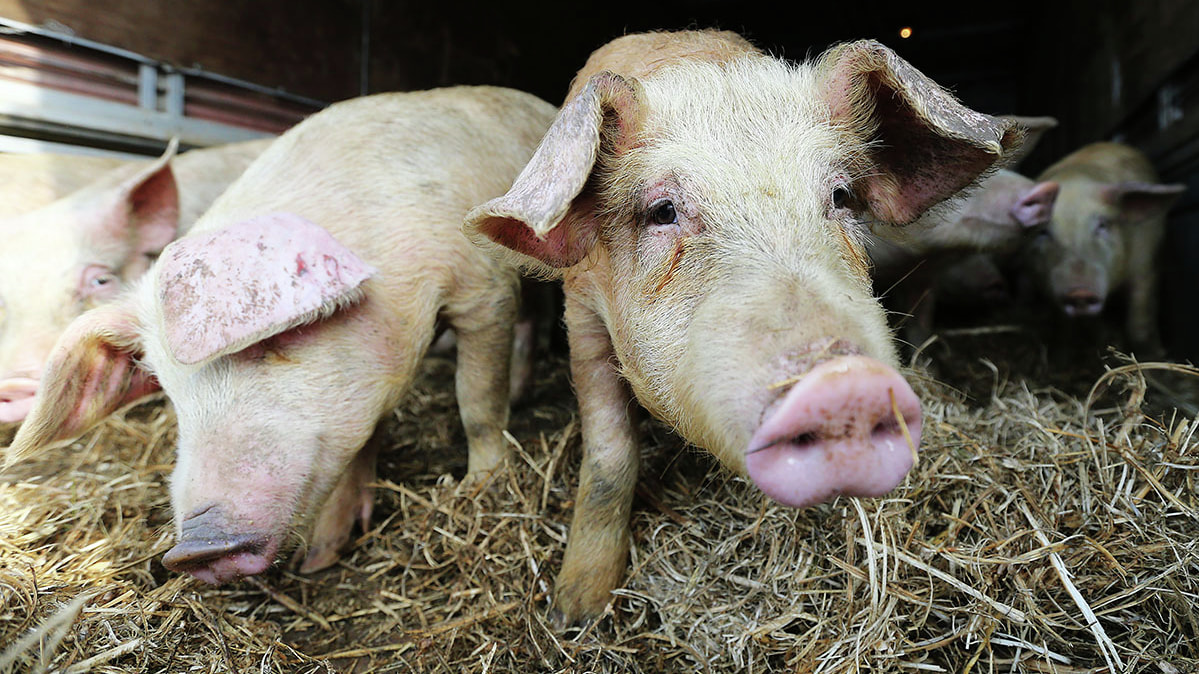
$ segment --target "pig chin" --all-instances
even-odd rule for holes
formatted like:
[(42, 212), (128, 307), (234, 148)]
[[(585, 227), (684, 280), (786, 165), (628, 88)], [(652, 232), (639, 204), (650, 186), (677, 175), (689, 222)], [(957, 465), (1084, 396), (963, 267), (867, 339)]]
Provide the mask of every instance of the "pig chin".
[(921, 404), (906, 381), (891, 366), (868, 356), (853, 353), (829, 357), (810, 369), (765, 407), (760, 425), (754, 430), (745, 450), (745, 469), (751, 479), (763, 492), (781, 504), (793, 507), (809, 507), (841, 496), (880, 497), (897, 486), (914, 465), (921, 438)]
[(176, 545), (163, 556), (163, 565), (173, 571), (186, 573), (208, 584), (217, 585), (261, 573), (272, 564), (278, 552), (280, 537), (261, 533), (240, 532), (219, 506), (209, 506), (193, 513), (181, 522), (179, 539)]

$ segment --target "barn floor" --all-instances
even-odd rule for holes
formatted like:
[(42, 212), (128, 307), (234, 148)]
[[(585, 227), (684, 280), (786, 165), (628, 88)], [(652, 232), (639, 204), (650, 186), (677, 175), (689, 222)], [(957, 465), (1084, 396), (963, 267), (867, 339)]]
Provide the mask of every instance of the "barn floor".
[[(1114, 358), (1063, 369), (1026, 332), (1006, 329), (952, 332), (924, 351), (940, 384), (921, 366), (907, 374), (925, 402), (925, 439), (920, 463), (901, 487), (884, 500), (847, 499), (800, 512), (777, 506), (651, 421), (644, 424), (646, 459), (633, 517), (634, 548), (627, 578), (604, 619), (584, 630), (556, 634), (545, 617), (568, 526), (581, 444), (563, 356), (548, 357), (530, 399), (512, 415), (516, 462), (480, 484), (460, 485), (466, 457), (452, 392), (452, 362), (430, 357), (418, 389), (397, 412), (390, 451), (381, 460), (374, 524), (337, 566), (309, 577), (279, 567), (258, 578), (215, 589), (165, 571), (159, 560), (172, 541), (166, 481), (171, 468), (174, 431), (170, 407), (161, 401), (137, 406), (87, 436), (0, 475), (0, 672), (917, 672), (1199, 672), (1199, 447), (1194, 418), (1176, 411), (1135, 369)], [(1175, 393), (1196, 388), (1194, 374), (1177, 369), (1149, 371)]]

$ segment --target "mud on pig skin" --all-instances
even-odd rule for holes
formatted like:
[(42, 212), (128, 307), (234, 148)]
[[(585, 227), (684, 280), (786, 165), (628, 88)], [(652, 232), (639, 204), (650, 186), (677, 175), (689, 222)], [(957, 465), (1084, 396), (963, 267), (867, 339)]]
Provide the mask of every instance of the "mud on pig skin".
[(632, 399), (783, 504), (802, 507), (842, 495), (881, 495), (897, 485), (911, 467), (920, 436), (921, 403), (896, 370), (895, 350), (881, 307), (871, 296), (863, 221), (910, 222), (935, 204), (969, 185), (1022, 139), (1016, 125), (970, 111), (884, 46), (870, 41), (840, 45), (813, 63), (794, 65), (763, 55), (735, 33), (699, 31), (629, 35), (594, 52), (534, 157), (508, 193), (471, 211), (464, 226), (472, 240), (540, 275), (562, 278), (572, 374), (580, 411), (584, 457), (567, 551), (556, 583), (553, 617), (558, 626), (600, 616), (624, 573), (629, 543), (628, 520), (639, 465), (638, 440), (629, 416)]
[(55, 440), (80, 433), (116, 408), (159, 385), (174, 405), (178, 425), (177, 461), (170, 487), (178, 541), (163, 559), (167, 566), (214, 584), (262, 572), (294, 538), (307, 543), (297, 551), (304, 572), (333, 564), (357, 521), (369, 518), (375, 453), (372, 432), (408, 389), (440, 319), (457, 334), (457, 396), (469, 450), (469, 472), (491, 470), (509, 453), (502, 433), (508, 418), (508, 367), (520, 274), (472, 245), (460, 232), (468, 208), (504, 192), (531, 154), (556, 110), (529, 94), (495, 87), (462, 87), (419, 92), (383, 94), (340, 102), (304, 120), (273, 143), (184, 237), (168, 246), (149, 273), (120, 301), (97, 308), (76, 319), (54, 349), (36, 403), (10, 449), (10, 462)]
[(1077, 319), (1100, 316), (1113, 292), (1126, 292), (1127, 313), (1124, 317), (1124, 331), (1137, 355), (1157, 358), (1162, 352), (1157, 325), (1158, 282), (1157, 257), (1164, 233), (1166, 213), (1186, 188), (1180, 184), (1160, 184), (1156, 171), (1143, 153), (1127, 144), (1100, 142), (1084, 146), (1047, 168), (1038, 179), (1056, 181), (1061, 187), (1050, 224), (1028, 245), (1024, 258), (1036, 286), (1068, 318)]
[[(108, 302), (143, 274), (166, 245), (189, 227), (271, 142), (270, 138), (192, 150), (176, 155), (173, 144), (157, 161), (106, 162), (85, 161), (74, 165), (75, 169), (117, 166), (61, 197), (36, 209), (0, 220), (0, 326), (0, 423), (19, 423), (29, 411), (45, 359), (69, 322), (89, 308)], [(61, 174), (55, 180), (56, 186), (70, 182)]]

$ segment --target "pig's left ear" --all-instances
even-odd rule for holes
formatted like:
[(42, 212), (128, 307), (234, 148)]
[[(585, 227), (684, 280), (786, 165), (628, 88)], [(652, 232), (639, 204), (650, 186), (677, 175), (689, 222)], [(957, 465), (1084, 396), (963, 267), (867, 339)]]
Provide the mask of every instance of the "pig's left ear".
[(1119, 208), (1122, 216), (1130, 221), (1139, 221), (1163, 215), (1169, 210), (1186, 189), (1184, 184), (1164, 184), (1133, 182), (1124, 182), (1106, 185), (1101, 192), (1105, 201)]
[(363, 298), (362, 283), (376, 272), (323, 228), (292, 213), (275, 213), (241, 222), (212, 233), (187, 236), (166, 247), (155, 270), (167, 345), (178, 362), (193, 365), (235, 352), (286, 330), (319, 320)]
[(117, 230), (113, 232), (116, 238), (131, 241), (134, 254), (155, 256), (178, 235), (180, 209), (178, 189), (171, 163), (176, 153), (178, 142), (174, 137), (161, 156), (120, 183), (118, 200), (113, 204), (113, 212), (107, 220), (107, 226)]
[(827, 52), (819, 64), (824, 98), (835, 125), (853, 136), (865, 149), (860, 163), (852, 167), (855, 174), (854, 189), (874, 216), (888, 223), (907, 224), (929, 208), (966, 187), (1021, 144), (1023, 133), (1014, 121), (998, 119), (971, 110), (880, 42), (865, 40), (842, 45)]

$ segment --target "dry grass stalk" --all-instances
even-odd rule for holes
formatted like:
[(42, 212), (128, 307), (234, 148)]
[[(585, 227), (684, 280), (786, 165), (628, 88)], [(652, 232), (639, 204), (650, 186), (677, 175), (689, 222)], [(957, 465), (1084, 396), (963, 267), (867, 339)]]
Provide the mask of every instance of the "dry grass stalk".
[[(845, 500), (799, 512), (775, 505), (652, 422), (645, 425), (645, 475), (635, 507), (630, 575), (609, 606), (609, 619), (567, 634), (554, 633), (544, 618), (564, 547), (579, 456), (579, 439), (563, 363), (542, 375), (531, 403), (513, 414), (514, 464), (481, 482), (458, 483), (466, 462), (446, 361), (431, 360), (419, 389), (402, 407), (380, 470), (376, 521), (336, 567), (306, 578), (278, 567), (259, 579), (213, 589), (166, 572), (157, 561), (172, 539), (166, 485), (175, 434), (169, 406), (158, 403), (135, 408), (70, 446), (11, 469), (0, 483), (0, 671), (111, 672), (910, 672), (1199, 672), (1199, 459), (1194, 420), (1152, 408), (1153, 394), (1136, 382), (1118, 399), (1113, 388), (1085, 399), (980, 366), (990, 390), (982, 404), (918, 377), (926, 414), (921, 462), (902, 487), (883, 500)], [(1142, 371), (1134, 368), (1104, 376), (1111, 384)], [(48, 638), (58, 624), (67, 627), (57, 645)]]

